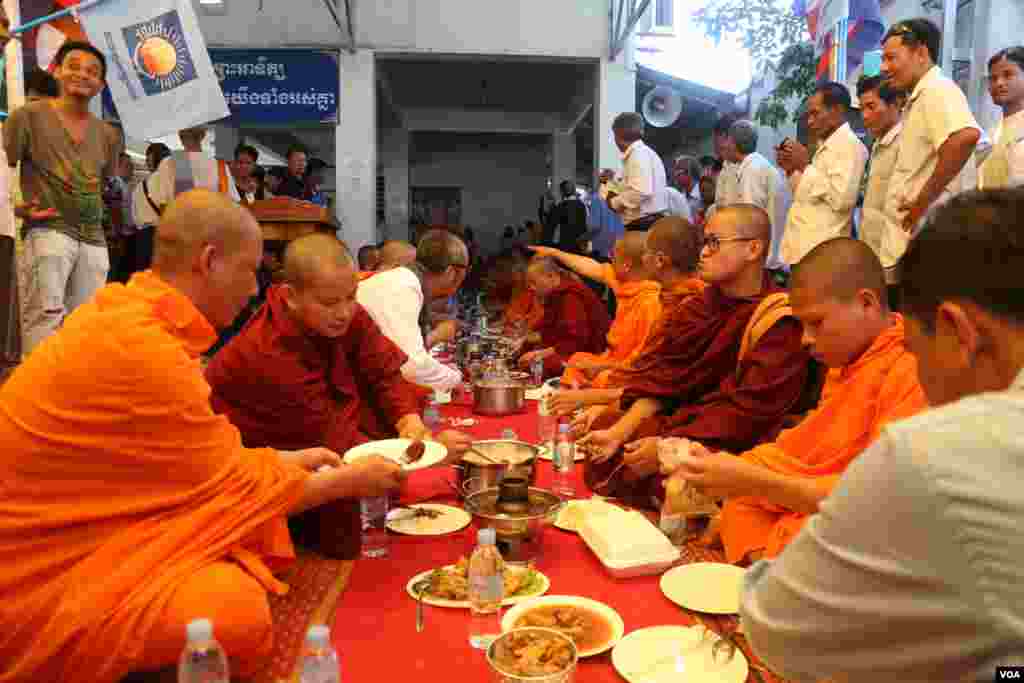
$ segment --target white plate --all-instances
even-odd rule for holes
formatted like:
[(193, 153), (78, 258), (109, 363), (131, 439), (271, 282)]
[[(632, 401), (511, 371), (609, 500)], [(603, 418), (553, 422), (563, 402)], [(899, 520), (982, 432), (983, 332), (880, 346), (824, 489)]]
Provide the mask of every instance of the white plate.
[(568, 532), (578, 532), (578, 525), (582, 520), (583, 515), (606, 513), (618, 510), (617, 506), (597, 498), (572, 500), (563, 505), (553, 525)]
[(419, 508), (432, 510), (442, 513), (437, 518), (422, 517), (409, 517), (387, 522), (387, 528), (395, 532), (409, 535), (430, 536), (442, 535), (452, 533), (466, 527), (472, 520), (471, 515), (464, 510), (451, 506), (440, 504), (425, 503), (407, 506), (411, 509)]
[(560, 596), (556, 595), (539, 597), (523, 601), (505, 613), (501, 623), (503, 633), (516, 627), (516, 622), (528, 611), (536, 607), (557, 605), (578, 606), (596, 612), (606, 618), (612, 626), (612, 638), (601, 647), (581, 651), (577, 654), (582, 658), (599, 654), (612, 648), (621, 640), (625, 631), (625, 626), (621, 616), (611, 607), (595, 600), (579, 596)]
[(700, 562), (676, 567), (664, 574), (660, 581), (661, 590), (671, 600), (687, 609), (710, 614), (736, 614), (739, 610), (740, 595), (745, 569), (733, 565), (720, 563)]
[[(343, 461), (350, 464), (358, 459), (372, 455), (379, 455), (401, 464), (401, 460), (412, 440), (396, 438), (369, 442), (352, 448), (344, 454)], [(423, 469), (441, 462), (447, 455), (447, 448), (438, 442), (430, 441), (425, 441), (426, 450), (423, 456), (415, 463), (403, 465), (403, 469), (409, 471)]]
[[(539, 446), (538, 458), (548, 461), (553, 461), (553, 455), (551, 449), (546, 446)], [(574, 462), (580, 462), (586, 459), (586, 455), (581, 450), (577, 448), (574, 454)]]
[(691, 627), (671, 626), (657, 626), (634, 631), (621, 640), (612, 652), (612, 662), (615, 669), (630, 683), (676, 683), (683, 680), (689, 683), (743, 683), (748, 677), (748, 662), (742, 651), (737, 650), (731, 660), (713, 659), (712, 649), (719, 636), (708, 632), (700, 625)]
[[(503, 600), (503, 606), (513, 606), (521, 602), (537, 598), (547, 592), (550, 588), (550, 581), (547, 576), (535, 570), (541, 580), (541, 587), (539, 591), (528, 595), (508, 597)], [(470, 605), (468, 600), (451, 600), (435, 597), (425, 593), (423, 599), (424, 604), (441, 607), (458, 608), (468, 609)], [(407, 593), (415, 599), (417, 595), (413, 587), (417, 582), (430, 576), (433, 570), (429, 570), (416, 575), (409, 580), (406, 586)], [(506, 567), (507, 570), (516, 571), (526, 571), (515, 567)]]

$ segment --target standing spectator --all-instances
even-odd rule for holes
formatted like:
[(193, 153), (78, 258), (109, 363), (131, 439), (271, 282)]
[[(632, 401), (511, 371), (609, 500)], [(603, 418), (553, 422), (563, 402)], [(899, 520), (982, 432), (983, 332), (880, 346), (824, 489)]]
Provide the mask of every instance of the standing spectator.
[(587, 209), (577, 195), (575, 186), (568, 180), (563, 180), (559, 186), (562, 200), (548, 213), (548, 220), (545, 225), (542, 243), (546, 246), (552, 246), (567, 252), (578, 253), (578, 242), (587, 232)]
[[(104, 198), (110, 215), (111, 233), (108, 237), (108, 246), (111, 262), (110, 281), (126, 282), (133, 271), (134, 258), (132, 252), (132, 243), (135, 230), (135, 224), (132, 211), (134, 168), (131, 158), (127, 153), (121, 152), (116, 174), (107, 180)], [(114, 247), (117, 243), (116, 257)]]
[(691, 216), (695, 216), (696, 212), (704, 208), (699, 189), (699, 181), (703, 173), (700, 163), (693, 157), (684, 155), (676, 158), (672, 168), (672, 181), (674, 185), (684, 196), (688, 201), (691, 211)]
[(853, 210), (858, 198), (868, 152), (847, 121), (851, 100), (849, 92), (841, 83), (829, 82), (818, 86), (807, 105), (807, 123), (811, 133), (819, 144), (812, 159), (806, 147), (793, 139), (784, 140), (778, 151), (779, 163), (790, 172), (790, 181), (794, 196), (782, 240), (781, 259), (789, 265), (797, 263), (815, 246), (830, 239), (851, 234)]
[(613, 122), (612, 128), (616, 145), (622, 153), (623, 165), (623, 190), (621, 196), (610, 192), (606, 199), (610, 207), (621, 216), (626, 230), (647, 230), (653, 223), (666, 214), (667, 209), (665, 191), (667, 183), (664, 163), (655, 151), (643, 143), (644, 125), (642, 116), (634, 112), (626, 112), (618, 115)]
[(1015, 46), (997, 52), (988, 62), (988, 86), (993, 102), (1002, 109), (1003, 117), (992, 132), (991, 137), (994, 146), (979, 170), (979, 187), (983, 189), (993, 189), (1024, 184), (1024, 46)]
[(729, 131), (738, 118), (731, 115), (723, 115), (716, 123), (713, 130), (713, 145), (718, 158), (717, 163), (713, 157), (710, 174), (715, 180), (716, 208), (727, 206), (738, 203), (738, 170), (735, 163), (729, 161), (725, 153), (726, 146), (729, 145)]
[(903, 126), (896, 166), (889, 187), (904, 230), (911, 234), (920, 227), (931, 207), (966, 189), (967, 180), (962, 172), (969, 161), (981, 136), (981, 130), (970, 110), (966, 97), (957, 84), (943, 74), (937, 64), (941, 33), (931, 21), (921, 18), (899, 22), (891, 27), (883, 38), (882, 73), (889, 87), (909, 93), (903, 116)]
[(240, 196), (232, 175), (226, 165), (218, 161), (201, 148), (207, 133), (206, 127), (198, 126), (179, 131), (179, 136), (183, 149), (175, 152), (162, 160), (156, 170), (147, 180), (145, 188), (146, 199), (156, 214), (161, 214), (166, 206), (178, 195), (196, 188), (202, 188), (227, 195), (235, 202), (240, 202)]
[(286, 196), (296, 199), (309, 201), (311, 195), (308, 191), (306, 183), (307, 153), (303, 149), (296, 146), (289, 149), (287, 153), (287, 167), (286, 172), (275, 194), (279, 196)]
[(163, 210), (152, 199), (150, 187), (155, 172), (163, 160), (172, 155), (170, 150), (164, 143), (153, 143), (148, 146), (146, 152), (146, 163), (149, 175), (134, 187), (132, 199), (133, 213), (136, 229), (129, 241), (128, 250), (132, 258), (131, 268), (133, 272), (143, 271), (150, 267), (152, 261), (155, 227)]
[(865, 126), (874, 141), (871, 153), (867, 186), (863, 201), (860, 238), (870, 246), (883, 264), (891, 309), (898, 308), (898, 266), (911, 237), (902, 227), (899, 214), (889, 198), (890, 194), (888, 190), (896, 165), (902, 130), (901, 113), (903, 98), (895, 92), (878, 76), (861, 78), (857, 86), (857, 91)]
[(702, 198), (703, 208), (695, 216), (695, 225), (702, 226), (706, 223), (709, 213), (716, 203), (716, 183), (714, 177), (709, 175), (705, 175), (700, 179), (699, 186)]
[(268, 199), (279, 195), (282, 183), (287, 172), (286, 168), (278, 166), (274, 166), (266, 170), (264, 197)]
[(243, 201), (250, 203), (260, 198), (256, 196), (256, 188), (251, 187), (250, 181), (257, 166), (259, 152), (255, 147), (242, 143), (235, 148), (232, 170), (235, 182), (239, 189), (240, 196)]
[[(768, 271), (784, 271), (787, 267), (780, 254), (784, 231), (791, 202), (791, 195), (781, 172), (764, 156), (757, 152), (758, 128), (752, 121), (741, 119), (732, 124), (722, 146), (722, 151), (725, 159), (731, 162), (736, 175), (735, 203), (753, 205), (765, 210), (771, 220), (771, 242), (765, 265)], [(724, 208), (728, 204), (718, 201), (718, 208)]]
[(30, 275), (25, 307), (24, 349), (29, 352), (58, 329), (66, 315), (86, 301), (105, 283), (110, 264), (102, 227), (104, 178), (113, 175), (122, 145), (118, 132), (88, 112), (89, 103), (104, 87), (107, 61), (101, 52), (88, 43), (68, 41), (58, 50), (54, 75), (60, 84), (61, 97), (29, 103), (13, 112), (2, 130), (8, 162), (13, 168), (20, 160), (22, 193), (29, 205), (24, 214), (25, 250)]

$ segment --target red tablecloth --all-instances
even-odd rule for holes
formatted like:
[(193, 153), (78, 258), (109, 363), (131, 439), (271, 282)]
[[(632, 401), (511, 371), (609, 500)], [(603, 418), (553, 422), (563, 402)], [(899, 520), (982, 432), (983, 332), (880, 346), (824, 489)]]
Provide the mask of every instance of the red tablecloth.
[[(461, 532), (443, 537), (415, 537), (392, 534), (389, 558), (358, 561), (336, 615), (333, 639), (341, 657), (343, 679), (359, 683), (410, 680), (414, 674), (424, 681), (491, 681), (484, 654), (468, 644), (468, 611), (425, 606), (425, 631), (415, 632), (415, 602), (404, 589), (412, 575), (449, 563), (472, 551), (475, 539), (474, 524)], [(602, 601), (619, 611), (628, 632), (649, 626), (694, 623), (690, 617), (661, 593), (656, 576), (618, 580), (611, 577), (579, 537), (552, 527), (545, 532), (543, 554), (536, 567), (551, 579), (549, 594), (580, 595)], [(473, 417), (478, 423), (462, 429), (481, 439), (498, 437), (503, 429), (512, 428), (522, 440), (535, 441), (537, 436), (535, 403), (529, 402), (526, 414), (499, 418), (475, 417), (466, 406), (445, 406), (443, 417)], [(429, 470), (412, 475), (402, 498), (408, 500), (434, 499), (447, 502), (454, 501), (444, 480), (452, 474), (446, 470)], [(610, 652), (582, 660), (576, 678), (577, 682), (622, 682), (611, 663)], [(552, 476), (549, 463), (541, 464), (537, 485), (546, 486)], [(576, 468), (579, 493), (589, 496), (582, 482), (582, 466)]]

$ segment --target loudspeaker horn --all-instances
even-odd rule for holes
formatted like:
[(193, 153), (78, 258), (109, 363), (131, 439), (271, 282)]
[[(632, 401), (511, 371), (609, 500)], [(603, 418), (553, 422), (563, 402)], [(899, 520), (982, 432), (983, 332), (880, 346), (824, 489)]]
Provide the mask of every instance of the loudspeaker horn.
[(664, 86), (658, 86), (647, 93), (643, 99), (641, 109), (644, 119), (651, 125), (655, 127), (667, 127), (672, 125), (682, 113), (683, 103), (681, 96), (673, 90)]

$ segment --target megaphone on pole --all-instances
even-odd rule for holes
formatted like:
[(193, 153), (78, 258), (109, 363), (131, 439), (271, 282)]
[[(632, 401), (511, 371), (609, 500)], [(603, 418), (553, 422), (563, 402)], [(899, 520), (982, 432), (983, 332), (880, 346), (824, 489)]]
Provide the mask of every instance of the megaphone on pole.
[(641, 112), (645, 120), (651, 125), (658, 128), (671, 126), (681, 115), (683, 106), (682, 98), (676, 91), (664, 86), (657, 86), (644, 96), (641, 107)]

